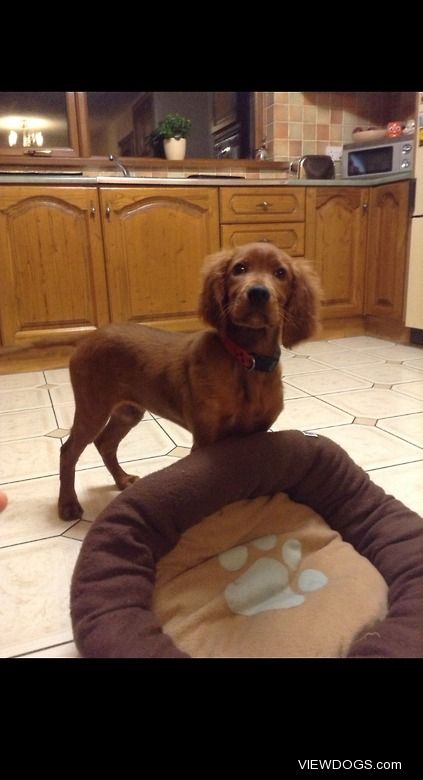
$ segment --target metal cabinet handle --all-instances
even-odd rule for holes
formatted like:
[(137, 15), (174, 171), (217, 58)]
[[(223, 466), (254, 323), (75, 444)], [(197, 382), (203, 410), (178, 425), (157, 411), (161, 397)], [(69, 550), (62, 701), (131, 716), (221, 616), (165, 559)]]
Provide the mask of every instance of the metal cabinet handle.
[(368, 209), (368, 203), (366, 202), (364, 203), (363, 203), (362, 207), (363, 213), (366, 213)]
[(105, 210), (105, 214), (107, 219), (110, 219), (111, 211), (111, 209), (108, 205)]
[(257, 203), (257, 207), (260, 207), (264, 209), (267, 209), (273, 205), (267, 202), (268, 201), (264, 201), (258, 204)]
[(91, 202), (90, 211), (90, 216), (93, 217), (94, 217), (96, 213), (96, 209), (93, 203), (94, 202)]
[(259, 239), (259, 242), (270, 242), (270, 239), (266, 238), (263, 238)]

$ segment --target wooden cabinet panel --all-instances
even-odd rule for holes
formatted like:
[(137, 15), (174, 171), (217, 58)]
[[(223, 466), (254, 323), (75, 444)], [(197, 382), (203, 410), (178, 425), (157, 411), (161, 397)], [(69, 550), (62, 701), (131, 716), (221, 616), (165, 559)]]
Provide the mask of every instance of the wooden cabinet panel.
[(0, 189), (0, 294), (2, 339), (4, 344), (12, 344), (21, 339), (25, 340), (103, 325), (109, 320), (101, 229), (96, 188), (87, 187), (63, 188), (57, 187), (8, 186)]
[(403, 307), (409, 218), (408, 211), (408, 200), (409, 182), (398, 182), (373, 188), (370, 192), (367, 263), (367, 274), (365, 312), (367, 314), (386, 317), (390, 319), (401, 320), (403, 316)]
[(112, 321), (137, 321), (172, 329), (198, 328), (201, 322), (197, 316), (202, 264), (205, 256), (219, 249), (218, 201), (216, 188), (161, 187), (100, 188), (102, 209), (108, 284)]
[(257, 224), (251, 225), (223, 225), (221, 228), (221, 240), (222, 246), (226, 248), (236, 247), (251, 242), (270, 242), (287, 252), (292, 256), (304, 256), (305, 234), (305, 230), (304, 223), (264, 224)]
[(314, 263), (323, 287), (322, 318), (350, 316), (363, 314), (366, 249), (368, 189), (359, 187), (307, 187), (306, 257)]
[(226, 187), (220, 189), (220, 211), (222, 223), (259, 223), (280, 221), (287, 222), (305, 221), (305, 187)]

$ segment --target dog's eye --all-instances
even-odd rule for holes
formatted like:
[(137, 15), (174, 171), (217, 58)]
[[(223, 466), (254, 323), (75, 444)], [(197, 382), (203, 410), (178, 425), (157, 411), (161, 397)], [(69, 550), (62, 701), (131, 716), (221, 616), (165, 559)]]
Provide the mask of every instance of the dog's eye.
[(285, 277), (287, 273), (286, 269), (284, 267), (280, 267), (274, 271), (274, 275), (278, 278), (281, 279)]
[(239, 275), (247, 272), (247, 266), (245, 263), (239, 262), (234, 265), (233, 270), (233, 274), (235, 275)]

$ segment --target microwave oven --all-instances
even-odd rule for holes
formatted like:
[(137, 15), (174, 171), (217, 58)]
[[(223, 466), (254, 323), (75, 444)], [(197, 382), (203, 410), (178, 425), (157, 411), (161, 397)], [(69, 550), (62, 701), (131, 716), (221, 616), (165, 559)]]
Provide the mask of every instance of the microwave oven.
[(399, 138), (384, 138), (376, 141), (359, 144), (355, 143), (343, 145), (342, 168), (344, 177), (375, 176), (396, 173), (413, 173), (414, 137), (407, 138), (403, 136)]

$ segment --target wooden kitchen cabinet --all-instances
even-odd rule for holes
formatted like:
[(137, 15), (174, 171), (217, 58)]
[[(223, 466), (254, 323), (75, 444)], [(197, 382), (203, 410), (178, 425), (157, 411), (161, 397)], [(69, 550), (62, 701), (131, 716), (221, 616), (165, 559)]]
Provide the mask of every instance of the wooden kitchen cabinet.
[(219, 224), (217, 188), (199, 187), (125, 187), (101, 187), (100, 193), (109, 298), (112, 321), (134, 321), (174, 330), (188, 330), (200, 327), (201, 321), (197, 315), (201, 280), (201, 269), (205, 256), (219, 250)]
[(367, 316), (366, 324), (371, 325), (371, 318), (378, 318), (381, 335), (394, 335), (393, 331), (383, 331), (383, 322), (394, 321), (402, 328), (403, 322), (403, 305), (407, 255), (407, 244), (410, 215), (408, 199), (409, 180), (371, 187), (311, 187), (307, 189), (306, 222), (306, 241), (305, 254), (315, 265), (323, 287), (322, 310), (322, 319)]
[(107, 323), (109, 317), (102, 237), (96, 187), (0, 186), (0, 308), (2, 343), (8, 345), (41, 337), (58, 336), (71, 332), (89, 330)]
[(409, 182), (405, 181), (375, 187), (370, 190), (368, 224), (367, 257), (367, 276), (365, 302), (365, 314), (401, 321), (403, 317), (404, 288), (406, 271), (408, 230), (410, 217), (408, 204)]
[(319, 276), (323, 290), (321, 314), (323, 319), (355, 316), (363, 314), (366, 257), (369, 190), (361, 187), (323, 186), (307, 188), (306, 245), (306, 256), (314, 265)]

